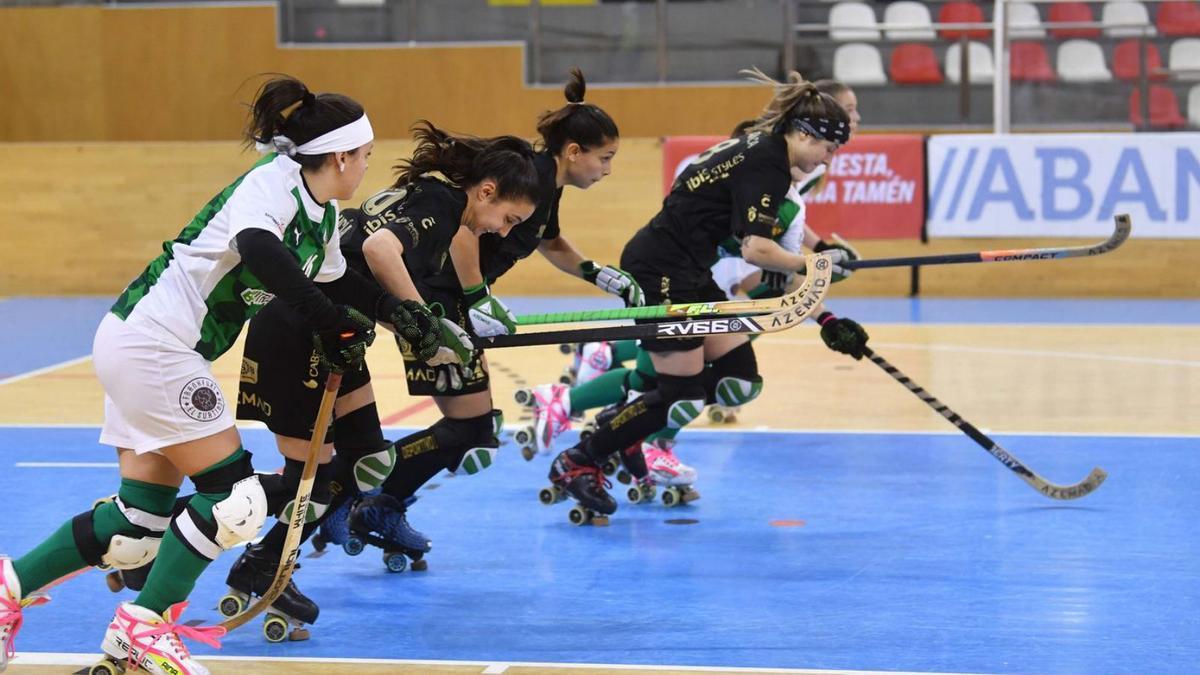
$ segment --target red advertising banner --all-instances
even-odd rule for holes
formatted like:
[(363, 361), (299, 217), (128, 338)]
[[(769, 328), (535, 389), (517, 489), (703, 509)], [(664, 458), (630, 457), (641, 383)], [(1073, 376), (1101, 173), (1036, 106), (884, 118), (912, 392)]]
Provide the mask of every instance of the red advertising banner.
[[(864, 135), (856, 137), (833, 156), (825, 181), (807, 195), (807, 224), (825, 238), (834, 231), (848, 239), (919, 239), (925, 216), (924, 139), (919, 135)], [(681, 136), (667, 138), (663, 147), (663, 185), (665, 194), (680, 171), (704, 150), (725, 139), (718, 136)]]

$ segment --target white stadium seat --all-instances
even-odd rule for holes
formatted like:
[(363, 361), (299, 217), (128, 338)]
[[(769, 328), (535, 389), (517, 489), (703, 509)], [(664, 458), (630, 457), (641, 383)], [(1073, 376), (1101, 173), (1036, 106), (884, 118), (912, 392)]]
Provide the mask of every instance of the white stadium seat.
[(858, 85), (884, 84), (888, 81), (883, 66), (882, 57), (878, 49), (870, 44), (853, 43), (839, 46), (835, 51), (833, 63), (833, 77), (847, 84)]
[(1061, 80), (1065, 82), (1099, 82), (1112, 80), (1112, 74), (1106, 65), (1102, 49), (1097, 43), (1087, 40), (1075, 39), (1066, 41), (1059, 45), (1057, 53), (1057, 71)]
[[(1141, 35), (1155, 35), (1156, 31), (1151, 23), (1147, 9), (1142, 3), (1134, 0), (1123, 0), (1112, 2), (1107, 2), (1103, 7), (1101, 20), (1105, 34), (1110, 37), (1135, 37)], [(1148, 28), (1138, 27), (1149, 24)]]
[(1168, 68), (1171, 72), (1172, 77), (1182, 80), (1200, 80), (1200, 39), (1192, 38), (1186, 38), (1177, 40), (1171, 44), (1168, 54)]
[(860, 2), (839, 2), (831, 8), (828, 22), (830, 26), (829, 32), (832, 39), (841, 41), (858, 40), (869, 40), (876, 41), (881, 38), (874, 10), (870, 5)]
[(1012, 2), (1007, 5), (1007, 12), (1010, 38), (1017, 39), (1043, 39), (1046, 35), (1038, 10), (1032, 3), (1024, 2)]
[(887, 5), (884, 14), (884, 24), (900, 24), (920, 27), (899, 29), (885, 28), (885, 33), (888, 40), (895, 41), (934, 40), (936, 35), (932, 27), (932, 19), (929, 9), (924, 3), (907, 0), (901, 0)]
[[(968, 42), (969, 72), (968, 82), (973, 83), (988, 83), (993, 81), (995, 72), (991, 51), (988, 46), (980, 42)], [(949, 45), (945, 55), (945, 73), (948, 81), (954, 83), (960, 83), (961, 52), (959, 43)]]

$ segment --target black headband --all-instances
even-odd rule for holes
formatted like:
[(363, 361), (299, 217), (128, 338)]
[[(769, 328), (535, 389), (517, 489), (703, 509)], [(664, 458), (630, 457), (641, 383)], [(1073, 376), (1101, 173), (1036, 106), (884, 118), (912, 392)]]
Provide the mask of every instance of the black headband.
[(789, 120), (790, 127), (803, 132), (810, 136), (841, 144), (845, 144), (850, 139), (850, 127), (845, 121), (836, 121), (823, 118), (799, 117), (794, 117)]

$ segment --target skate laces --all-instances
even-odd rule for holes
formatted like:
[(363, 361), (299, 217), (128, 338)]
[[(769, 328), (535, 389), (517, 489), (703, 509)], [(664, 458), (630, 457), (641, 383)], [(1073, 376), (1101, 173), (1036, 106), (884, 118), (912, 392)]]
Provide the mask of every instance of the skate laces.
[[(15, 657), (15, 637), (23, 623), (23, 608), (43, 604), (49, 601), (49, 596), (34, 594), (24, 599), (15, 601), (8, 597), (7, 590), (3, 593), (0, 593), (0, 628), (8, 627), (9, 631), (5, 637), (3, 647), (6, 661)], [(4, 589), (8, 586), (0, 581), (0, 589)]]
[(145, 624), (147, 629), (140, 631), (133, 630), (141, 621), (130, 615), (122, 609), (118, 609), (118, 617), (124, 612), (126, 620), (133, 622), (126, 629), (115, 622), (110, 627), (125, 631), (128, 635), (131, 647), (127, 661), (131, 667), (136, 667), (138, 653), (145, 654), (155, 652), (153, 645), (157, 638), (165, 635), (171, 648), (183, 659), (190, 659), (190, 653), (181, 638), (185, 637), (217, 648), (221, 646), (218, 639), (226, 634), (227, 629), (222, 626), (191, 626), (176, 622), (188, 603), (184, 601), (170, 606), (164, 616), (164, 622), (153, 624)]
[(555, 436), (570, 429), (570, 416), (562, 402), (562, 395), (567, 389), (559, 384), (551, 387), (550, 394), (546, 397), (540, 392), (534, 391), (535, 398), (539, 411), (545, 413), (551, 435)]

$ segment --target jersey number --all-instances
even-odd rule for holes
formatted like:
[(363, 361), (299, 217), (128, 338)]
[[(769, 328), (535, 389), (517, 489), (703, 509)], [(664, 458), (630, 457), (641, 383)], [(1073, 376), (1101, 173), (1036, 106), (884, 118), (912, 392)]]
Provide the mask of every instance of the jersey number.
[(362, 210), (369, 216), (377, 216), (397, 202), (405, 198), (407, 194), (407, 187), (391, 189), (381, 191), (371, 196), (363, 203)]
[(694, 165), (702, 164), (714, 155), (735, 145), (742, 139), (740, 138), (729, 138), (709, 148), (697, 156), (690, 164)]

